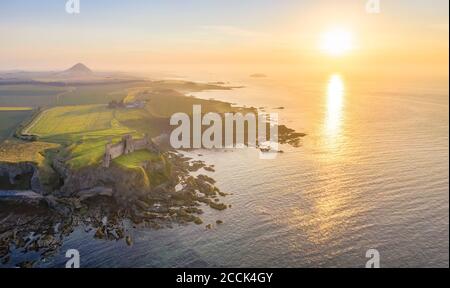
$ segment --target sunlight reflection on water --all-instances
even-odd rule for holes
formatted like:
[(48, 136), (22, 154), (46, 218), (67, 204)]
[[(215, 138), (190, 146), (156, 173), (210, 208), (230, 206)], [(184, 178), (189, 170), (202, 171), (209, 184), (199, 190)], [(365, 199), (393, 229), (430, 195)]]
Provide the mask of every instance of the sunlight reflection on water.
[(340, 134), (343, 120), (343, 110), (345, 103), (344, 99), (345, 97), (345, 84), (340, 75), (334, 73), (331, 77), (327, 85), (326, 106), (326, 112), (324, 130), (327, 142), (331, 145), (336, 143)]

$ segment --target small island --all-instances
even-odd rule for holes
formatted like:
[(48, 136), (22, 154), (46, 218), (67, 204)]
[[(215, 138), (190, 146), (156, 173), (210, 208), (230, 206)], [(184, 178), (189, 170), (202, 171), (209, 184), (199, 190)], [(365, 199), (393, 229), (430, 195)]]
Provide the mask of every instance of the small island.
[(253, 73), (255, 74), (251, 74), (250, 77), (253, 78), (265, 78), (269, 77), (265, 74), (261, 73)]

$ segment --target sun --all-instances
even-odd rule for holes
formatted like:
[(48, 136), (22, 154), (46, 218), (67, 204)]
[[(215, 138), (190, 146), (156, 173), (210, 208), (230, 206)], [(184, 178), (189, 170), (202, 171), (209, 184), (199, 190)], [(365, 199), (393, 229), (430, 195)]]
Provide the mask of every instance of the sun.
[(353, 48), (353, 36), (351, 32), (345, 29), (340, 28), (336, 28), (326, 32), (322, 34), (320, 41), (320, 49), (325, 53), (329, 55), (337, 57), (345, 55), (349, 53)]

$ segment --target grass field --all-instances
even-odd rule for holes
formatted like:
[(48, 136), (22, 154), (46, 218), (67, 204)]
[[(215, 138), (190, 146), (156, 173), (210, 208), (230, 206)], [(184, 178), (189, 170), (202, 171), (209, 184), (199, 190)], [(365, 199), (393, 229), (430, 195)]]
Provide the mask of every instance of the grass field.
[[(162, 155), (155, 154), (145, 150), (141, 150), (127, 155), (124, 155), (114, 160), (113, 163), (125, 169), (137, 170), (143, 175), (146, 182), (150, 185), (154, 187), (168, 180), (170, 176), (171, 172), (171, 166), (165, 159)], [(158, 163), (165, 168), (161, 171), (154, 171), (151, 173), (147, 172), (143, 165), (144, 162)]]
[(11, 111), (29, 111), (35, 109), (32, 107), (0, 107), (0, 112)]
[(127, 94), (127, 96), (123, 99), (124, 101), (124, 103), (131, 103), (139, 99), (139, 96), (145, 94), (153, 88), (147, 86), (145, 87), (135, 87), (128, 89)]
[(25, 134), (37, 135), (41, 141), (60, 144), (65, 148), (63, 152), (65, 157), (69, 159), (68, 164), (75, 169), (98, 163), (102, 159), (107, 141), (119, 142), (124, 134), (130, 134), (137, 138), (143, 135), (121, 124), (115, 117), (116, 110), (108, 109), (106, 105), (86, 105), (84, 106), (76, 106), (54, 107), (43, 112), (22, 132)]
[(57, 87), (41, 85), (6, 85), (4, 86), (0, 86), (0, 106), (11, 107), (17, 106), (20, 107), (34, 107), (54, 105), (56, 103), (57, 95), (63, 93), (68, 89), (65, 87)]
[(134, 168), (138, 168), (142, 166), (142, 163), (153, 160), (159, 160), (160, 156), (145, 150), (141, 150), (131, 154), (121, 156), (121, 157), (114, 159), (114, 163), (115, 163), (124, 167), (132, 169)]
[[(4, 111), (0, 110), (0, 123), (8, 123), (7, 127), (0, 126), (0, 138), (2, 134), (6, 136), (26, 118), (21, 113), (32, 113), (29, 107), (41, 106), (45, 108), (29, 125), (22, 130), (22, 134), (37, 136), (40, 142), (57, 144), (61, 147), (59, 155), (65, 158), (68, 165), (75, 169), (99, 163), (104, 155), (105, 146), (110, 140), (114, 143), (119, 142), (124, 134), (130, 134), (135, 138), (141, 138), (145, 133), (152, 137), (157, 136), (169, 129), (169, 119), (174, 113), (183, 112), (192, 114), (192, 105), (201, 104), (204, 112), (230, 112), (234, 109), (227, 103), (216, 101), (208, 101), (186, 96), (178, 91), (186, 92), (220, 88), (218, 86), (179, 81), (159, 81), (155, 82), (141, 81), (142, 82), (81, 85), (73, 87), (55, 87), (43, 85), (22, 85), (0, 86), (0, 105), (4, 106)], [(136, 167), (153, 156), (143, 151), (118, 159), (117, 163), (122, 166), (128, 168)], [(147, 104), (144, 109), (109, 109), (107, 104), (113, 100), (120, 100), (125, 99), (130, 102), (137, 100), (145, 100)], [(24, 100), (34, 100), (29, 103)]]
[(0, 162), (14, 163), (27, 162), (33, 162), (38, 166), (39, 170), (40, 179), (45, 189), (49, 188), (50, 190), (59, 183), (59, 178), (58, 176), (51, 167), (51, 157), (48, 157), (47, 151), (58, 148), (59, 145), (45, 142), (24, 142), (16, 140), (8, 140), (0, 144)]
[[(61, 87), (42, 84), (0, 85), (0, 141), (6, 139), (19, 125), (22, 122), (32, 115), (30, 111), (38, 107), (49, 107), (74, 105), (106, 104), (113, 100), (121, 100), (127, 95), (128, 91), (135, 83), (112, 83), (108, 84), (103, 84), (81, 85), (74, 87)], [(105, 110), (103, 114), (96, 111), (87, 111), (87, 107), (79, 110), (79, 117), (75, 117), (78, 112), (78, 107), (63, 107), (62, 110), (51, 111), (52, 114), (35, 120), (34, 123), (40, 123), (31, 131), (26, 131), (48, 138), (52, 138), (58, 142), (64, 142), (70, 138), (79, 138), (83, 136), (74, 134), (106, 129), (111, 129), (111, 117)], [(117, 132), (122, 133), (121, 129), (117, 129)], [(92, 138), (92, 134), (86, 136)], [(88, 118), (82, 120), (83, 116)], [(109, 114), (113, 113), (109, 110)]]
[(61, 96), (58, 100), (56, 105), (60, 106), (75, 105), (106, 104), (114, 100), (119, 101), (123, 99), (128, 93), (128, 89), (139, 84), (133, 83), (120, 83), (118, 84), (101, 84), (91, 85), (77, 86), (71, 91)]
[(50, 138), (54, 136), (101, 130), (104, 130), (112, 128), (113, 113), (114, 111), (103, 105), (90, 105), (86, 106), (69, 106), (52, 108), (43, 112), (24, 132), (27, 134), (33, 134), (43, 138)]
[(202, 113), (214, 112), (218, 113), (233, 112), (238, 112), (239, 110), (232, 107), (230, 103), (213, 100), (205, 100), (192, 97), (186, 97), (185, 95), (174, 90), (159, 90), (148, 95), (146, 108), (147, 112), (156, 117), (170, 118), (174, 114), (180, 112), (186, 113), (191, 116), (194, 105), (202, 105)]
[(21, 162), (34, 162), (38, 164), (44, 164), (44, 159), (43, 155), (44, 151), (48, 149), (57, 148), (59, 145), (50, 143), (42, 142), (23, 142), (15, 140), (8, 140), (3, 143), (0, 147), (0, 161), (12, 163)]
[(120, 101), (129, 93), (128, 90), (136, 86), (142, 86), (141, 82), (131, 83), (117, 83), (99, 84), (83, 85), (65, 86), (61, 87), (42, 84), (38, 85), (32, 84), (10, 85), (4, 85), (0, 86), (0, 106), (11, 107), (19, 106), (20, 107), (38, 107), (61, 106), (86, 105), (93, 104), (106, 104), (113, 100)]
[(15, 130), (22, 122), (33, 114), (32, 110), (1, 110), (1, 107), (0, 110), (0, 142), (12, 134)]

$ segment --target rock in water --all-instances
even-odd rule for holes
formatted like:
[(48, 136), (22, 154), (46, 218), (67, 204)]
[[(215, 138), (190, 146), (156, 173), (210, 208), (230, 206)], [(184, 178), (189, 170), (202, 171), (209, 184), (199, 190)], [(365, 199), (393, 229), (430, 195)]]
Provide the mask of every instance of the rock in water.
[(4, 201), (7, 202), (22, 203), (32, 205), (39, 205), (44, 198), (43, 196), (35, 192), (31, 191), (0, 191), (0, 202)]
[(127, 236), (126, 239), (125, 239), (128, 246), (131, 246), (133, 243), (131, 236)]

